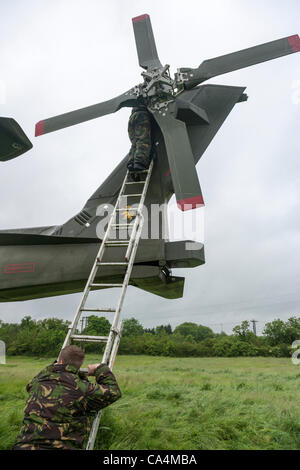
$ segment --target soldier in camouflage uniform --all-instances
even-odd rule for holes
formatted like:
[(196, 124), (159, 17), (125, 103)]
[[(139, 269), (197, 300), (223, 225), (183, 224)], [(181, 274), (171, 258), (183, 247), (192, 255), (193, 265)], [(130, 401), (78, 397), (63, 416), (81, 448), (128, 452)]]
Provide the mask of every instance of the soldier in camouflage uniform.
[(152, 144), (151, 133), (151, 115), (145, 105), (141, 104), (131, 110), (132, 112), (129, 119), (128, 130), (129, 137), (132, 145), (129, 154), (129, 158), (127, 166), (130, 172), (145, 170), (143, 169), (148, 169), (151, 159), (151, 148)]
[[(104, 364), (96, 364), (88, 366), (88, 375), (96, 376), (96, 384), (92, 384), (79, 370), (84, 358), (84, 352), (76, 346), (69, 346), (62, 350), (59, 360), (44, 369), (28, 383), (27, 388), (29, 395), (24, 411), (23, 425), (17, 437), (13, 450), (49, 450), (53, 449), (70, 450), (79, 450), (83, 448), (84, 440), (90, 429), (91, 419), (98, 411), (116, 401), (122, 396), (115, 378), (108, 366)], [(81, 350), (82, 361), (64, 360), (64, 355), (68, 357), (79, 355)]]

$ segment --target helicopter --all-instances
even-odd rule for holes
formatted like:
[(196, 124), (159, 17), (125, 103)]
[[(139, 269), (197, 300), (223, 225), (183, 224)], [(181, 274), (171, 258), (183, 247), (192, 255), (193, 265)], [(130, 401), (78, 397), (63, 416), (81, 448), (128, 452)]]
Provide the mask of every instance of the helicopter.
[[(162, 65), (158, 56), (149, 14), (143, 14), (132, 19), (139, 64), (143, 68), (142, 77), (143, 81), (116, 97), (104, 102), (39, 121), (34, 131), (37, 137), (116, 112), (125, 106), (131, 108), (143, 103), (153, 117), (153, 128), (154, 166), (145, 202), (147, 214), (146, 226), (158, 225), (155, 237), (145, 237), (141, 239), (136, 256), (130, 284), (153, 294), (169, 299), (175, 299), (183, 296), (185, 278), (172, 275), (172, 268), (191, 268), (205, 264), (204, 244), (189, 240), (169, 241), (167, 231), (161, 228), (167, 219), (168, 202), (175, 193), (178, 208), (182, 211), (194, 210), (205, 205), (196, 169), (196, 165), (237, 103), (247, 102), (246, 87), (203, 84), (207, 80), (217, 76), (300, 51), (300, 37), (295, 35), (204, 61), (198, 68), (179, 68), (172, 78), (169, 65)], [(0, 302), (19, 301), (75, 293), (83, 290), (101, 241), (98, 228), (107, 216), (104, 209), (115, 204), (127, 170), (127, 157), (126, 155), (108, 177), (88, 200), (81, 211), (62, 225), (0, 231)], [(123, 267), (108, 265), (95, 282), (120, 282), (124, 275)], [(112, 261), (121, 257), (121, 248), (107, 251), (107, 260)], [(154, 221), (152, 206), (159, 207), (159, 217)], [(130, 218), (130, 204), (126, 213), (121, 215), (127, 223)]]

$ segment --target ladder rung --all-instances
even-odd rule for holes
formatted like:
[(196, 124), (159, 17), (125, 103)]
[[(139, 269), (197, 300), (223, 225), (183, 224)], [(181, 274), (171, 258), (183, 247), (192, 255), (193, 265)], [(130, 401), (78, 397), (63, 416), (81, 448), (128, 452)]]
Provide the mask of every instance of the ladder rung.
[(123, 287), (123, 284), (109, 284), (97, 283), (93, 283), (89, 286), (92, 287)]
[(125, 249), (127, 245), (125, 244), (117, 244), (109, 245), (108, 243), (107, 247), (123, 247), (124, 248), (125, 246)]
[(115, 210), (118, 211), (126, 211), (128, 212), (137, 211), (140, 209), (136, 208), (133, 208), (129, 207), (131, 208), (125, 207), (127, 208), (120, 208)]
[(71, 335), (71, 339), (75, 341), (92, 342), (107, 342), (108, 338), (107, 336), (97, 336), (79, 335)]
[(115, 244), (126, 243), (128, 242), (128, 239), (122, 239), (112, 240), (108, 239), (105, 243)]
[(105, 245), (112, 246), (125, 246), (129, 244), (129, 241), (124, 241), (120, 240), (118, 241), (107, 241), (106, 240)]
[(82, 308), (81, 311), (84, 312), (114, 312), (117, 310), (110, 308)]
[(131, 224), (112, 224), (111, 227), (130, 227), (133, 225)]
[[(143, 195), (144, 194), (123, 194), (122, 197), (139, 197)], [(132, 209), (129, 209), (131, 208), (127, 209), (129, 211)]]
[(129, 264), (126, 262), (111, 262), (109, 263), (97, 262), (97, 265), (100, 266), (126, 266)]
[(141, 181), (131, 182), (127, 182), (124, 184), (128, 185), (141, 184), (145, 183), (145, 180)]

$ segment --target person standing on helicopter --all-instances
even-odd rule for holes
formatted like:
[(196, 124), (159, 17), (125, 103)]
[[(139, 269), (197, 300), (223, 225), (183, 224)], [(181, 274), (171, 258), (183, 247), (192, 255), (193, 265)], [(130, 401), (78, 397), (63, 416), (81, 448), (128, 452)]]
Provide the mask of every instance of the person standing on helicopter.
[(132, 109), (128, 125), (128, 133), (131, 143), (131, 147), (127, 167), (130, 172), (136, 172), (148, 169), (151, 161), (152, 139), (151, 131), (152, 123), (152, 116), (145, 105), (141, 103)]

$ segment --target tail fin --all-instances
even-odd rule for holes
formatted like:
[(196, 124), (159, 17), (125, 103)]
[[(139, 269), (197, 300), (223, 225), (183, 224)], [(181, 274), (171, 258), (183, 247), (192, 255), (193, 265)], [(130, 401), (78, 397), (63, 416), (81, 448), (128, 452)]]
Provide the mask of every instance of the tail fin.
[(54, 235), (65, 236), (91, 238), (98, 238), (97, 233), (97, 226), (101, 219), (98, 208), (102, 205), (114, 205), (118, 196), (119, 192), (127, 170), (126, 166), (128, 157), (126, 156), (104, 182), (88, 200), (81, 211), (64, 224), (58, 227)]

